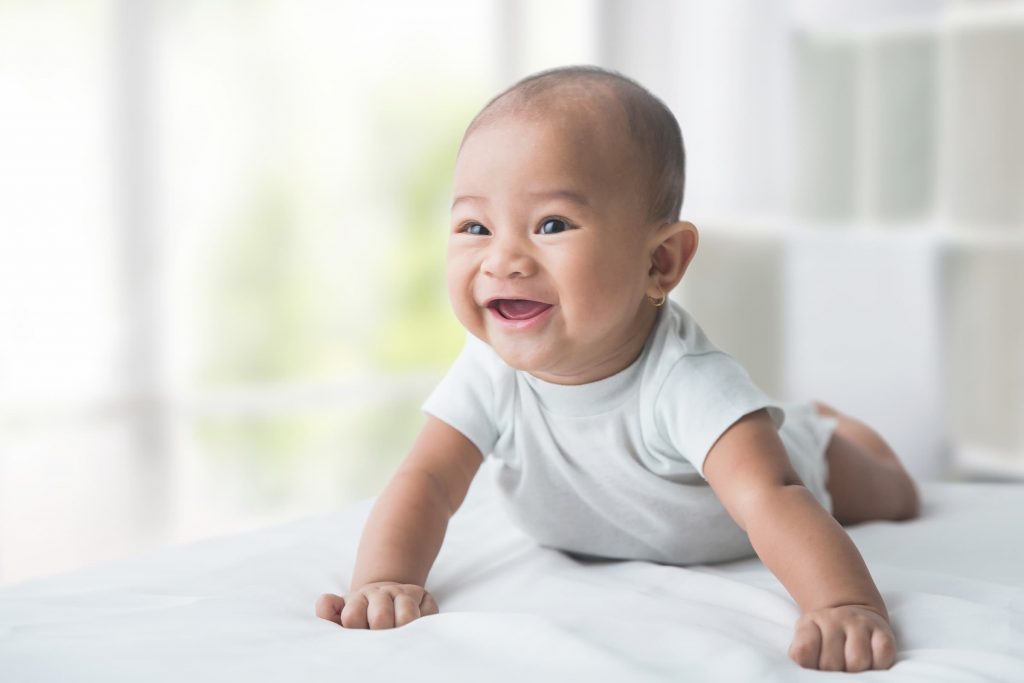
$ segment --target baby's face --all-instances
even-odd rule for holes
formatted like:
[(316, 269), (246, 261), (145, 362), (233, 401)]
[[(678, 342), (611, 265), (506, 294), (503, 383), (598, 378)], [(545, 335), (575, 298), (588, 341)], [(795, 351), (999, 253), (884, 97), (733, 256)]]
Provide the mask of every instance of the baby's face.
[(489, 344), (511, 366), (553, 383), (576, 384), (602, 379), (626, 367), (639, 354), (654, 319), (655, 310), (646, 300), (651, 262), (646, 211), (636, 191), (637, 162), (631, 158), (625, 136), (608, 124), (602, 134), (592, 134), (568, 117), (555, 115), (539, 121), (507, 114), (474, 130), (463, 144), (455, 169), (448, 255), (448, 287), (455, 314), (468, 331)]

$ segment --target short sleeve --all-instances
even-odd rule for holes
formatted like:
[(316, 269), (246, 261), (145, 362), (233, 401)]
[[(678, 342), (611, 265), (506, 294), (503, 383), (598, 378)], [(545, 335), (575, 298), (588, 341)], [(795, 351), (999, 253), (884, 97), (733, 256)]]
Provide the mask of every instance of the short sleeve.
[(740, 418), (761, 408), (766, 408), (777, 429), (783, 424), (785, 414), (781, 406), (766, 395), (754, 384), (746, 370), (728, 354), (718, 351), (707, 353), (683, 356), (673, 366), (661, 387), (655, 402), (655, 417), (658, 430), (672, 451), (678, 453), (704, 477), (703, 466), (708, 452), (721, 435)]
[(467, 341), (462, 351), (444, 377), (422, 405), (422, 411), (441, 420), (460, 432), (474, 444), (485, 457), (492, 452), (498, 437), (495, 414), (496, 376), (495, 359), (490, 357), (493, 353), (485, 343), (471, 335), (467, 335)]

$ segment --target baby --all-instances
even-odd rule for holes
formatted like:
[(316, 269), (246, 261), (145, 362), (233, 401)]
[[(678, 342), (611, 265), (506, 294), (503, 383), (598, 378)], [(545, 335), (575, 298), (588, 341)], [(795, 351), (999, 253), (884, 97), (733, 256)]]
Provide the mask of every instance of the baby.
[(684, 184), (684, 151), (678, 123), (665, 105), (633, 80), (595, 67), (568, 67), (534, 74), (494, 98), (469, 125), (459, 150), (455, 171), (447, 263), (449, 295), (457, 317), (470, 334), (462, 354), (423, 406), (427, 419), (408, 456), (373, 506), (361, 540), (350, 590), (345, 597), (325, 593), (316, 604), (317, 615), (349, 628), (392, 628), (439, 610), (424, 584), (448, 527), (485, 455), (497, 459), (497, 486), (514, 521), (541, 544), (583, 556), (635, 559), (680, 565), (726, 561), (757, 554), (802, 609), (788, 655), (801, 666), (843, 672), (891, 667), (897, 649), (885, 606), (861, 556), (841, 525), (875, 519), (908, 520), (919, 511), (915, 485), (891, 449), (872, 429), (821, 403), (780, 404), (763, 394), (736, 361), (714, 347), (691, 316), (667, 296), (681, 280), (698, 247), (696, 226), (679, 220)]

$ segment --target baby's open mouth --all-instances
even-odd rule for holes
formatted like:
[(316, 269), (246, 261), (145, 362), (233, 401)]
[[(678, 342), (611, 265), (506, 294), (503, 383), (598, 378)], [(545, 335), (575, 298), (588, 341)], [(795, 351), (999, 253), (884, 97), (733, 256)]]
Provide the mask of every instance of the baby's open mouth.
[(512, 320), (524, 320), (536, 317), (551, 307), (551, 304), (544, 303), (530, 300), (518, 299), (497, 299), (488, 304), (489, 307), (497, 311), (502, 317)]

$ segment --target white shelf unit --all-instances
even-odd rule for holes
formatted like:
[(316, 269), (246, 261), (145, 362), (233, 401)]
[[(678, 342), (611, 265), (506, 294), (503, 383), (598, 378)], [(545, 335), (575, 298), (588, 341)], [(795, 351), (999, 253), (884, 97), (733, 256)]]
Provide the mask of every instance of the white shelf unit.
[(854, 26), (796, 26), (793, 36), (798, 126), (795, 207), (805, 226), (794, 230), (859, 232), (868, 239), (932, 234), (937, 246), (937, 328), (951, 477), (1024, 477), (1024, 1), (965, 1), (936, 4), (934, 12), (915, 19)]

